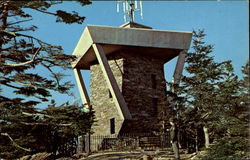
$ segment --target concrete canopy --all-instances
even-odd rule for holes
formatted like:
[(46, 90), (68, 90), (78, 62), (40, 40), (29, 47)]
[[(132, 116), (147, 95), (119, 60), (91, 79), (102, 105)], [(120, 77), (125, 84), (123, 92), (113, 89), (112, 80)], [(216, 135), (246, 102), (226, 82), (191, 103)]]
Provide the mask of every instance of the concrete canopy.
[(90, 69), (90, 64), (96, 60), (96, 56), (92, 47), (93, 44), (97, 44), (101, 45), (106, 55), (110, 54), (125, 48), (129, 50), (136, 50), (140, 53), (146, 54), (164, 59), (166, 62), (179, 55), (180, 51), (188, 49), (190, 45), (192, 34), (192, 32), (167, 31), (150, 29), (140, 28), (127, 28), (104, 26), (87, 26), (84, 31), (73, 53), (73, 55), (77, 56), (77, 60), (72, 64), (74, 68), (83, 69)]

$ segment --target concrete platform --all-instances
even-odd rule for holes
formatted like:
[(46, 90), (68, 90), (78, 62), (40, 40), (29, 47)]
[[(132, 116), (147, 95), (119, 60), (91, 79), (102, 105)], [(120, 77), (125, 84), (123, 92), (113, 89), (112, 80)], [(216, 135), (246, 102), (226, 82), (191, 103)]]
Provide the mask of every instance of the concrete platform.
[(89, 69), (91, 62), (96, 61), (96, 56), (92, 47), (91, 48), (92, 44), (100, 44), (102, 47), (106, 55), (110, 54), (125, 48), (127, 50), (137, 50), (141, 53), (150, 55), (151, 56), (155, 56), (165, 60), (166, 62), (179, 55), (180, 51), (188, 49), (190, 45), (192, 34), (192, 32), (184, 32), (174, 31), (158, 30), (143, 28), (128, 28), (104, 26), (96, 26), (88, 25), (85, 29), (73, 53), (73, 55), (77, 56), (78, 58), (73, 65), (74, 68), (83, 69)]

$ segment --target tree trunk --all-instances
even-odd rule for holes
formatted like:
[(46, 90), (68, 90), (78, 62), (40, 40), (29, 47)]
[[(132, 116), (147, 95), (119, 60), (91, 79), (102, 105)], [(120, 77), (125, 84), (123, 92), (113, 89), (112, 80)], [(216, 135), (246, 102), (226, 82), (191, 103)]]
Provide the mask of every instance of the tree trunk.
[(200, 151), (199, 150), (198, 143), (198, 129), (195, 129), (195, 144), (196, 152)]
[[(1, 4), (3, 9), (4, 10), (0, 11), (1, 15), (2, 15), (0, 19), (1, 23), (0, 28), (1, 30), (5, 30), (6, 29), (8, 25), (7, 24), (8, 13), (8, 9), (9, 1), (5, 2), (1, 2), (3, 3)], [(1, 51), (4, 43), (4, 37), (1, 37), (0, 42), (0, 49)]]
[(178, 144), (179, 148), (182, 148), (181, 141), (181, 134), (179, 129), (177, 135), (178, 140)]
[(209, 148), (210, 142), (209, 141), (209, 137), (208, 128), (205, 126), (203, 126), (203, 129), (205, 137), (205, 147), (208, 148)]

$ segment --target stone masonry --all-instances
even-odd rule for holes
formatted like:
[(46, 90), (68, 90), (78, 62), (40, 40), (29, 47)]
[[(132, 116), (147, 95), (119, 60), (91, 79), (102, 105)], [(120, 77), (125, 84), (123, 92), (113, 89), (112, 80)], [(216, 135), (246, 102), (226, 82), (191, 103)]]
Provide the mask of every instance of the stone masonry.
[[(157, 127), (157, 116), (160, 106), (160, 102), (164, 95), (165, 83), (163, 67), (165, 61), (157, 58), (156, 58), (151, 55), (149, 56), (139, 52), (139, 51), (126, 49), (128, 50), (125, 50), (118, 51), (107, 56), (108, 62), (118, 84), (119, 88), (123, 95), (132, 116), (132, 120), (125, 120), (123, 124), (119, 118), (118, 113), (100, 67), (98, 63), (94, 63), (90, 66), (91, 76), (91, 95), (90, 100), (95, 112), (96, 120), (97, 121), (93, 127), (94, 134), (99, 135), (121, 134), (126, 133), (148, 133)], [(114, 124), (110, 123), (114, 122)]]
[[(90, 101), (93, 108), (95, 112), (96, 122), (93, 127), (94, 134), (99, 135), (109, 135), (110, 133), (110, 119), (114, 118), (115, 120), (115, 133), (120, 130), (120, 129), (122, 125), (118, 112), (112, 98), (105, 79), (99, 64), (94, 64), (90, 66), (91, 76), (91, 85), (90, 83), (91, 90), (91, 94)], [(117, 82), (120, 90), (122, 86), (123, 60), (122, 58), (118, 59), (109, 59), (108, 62)]]

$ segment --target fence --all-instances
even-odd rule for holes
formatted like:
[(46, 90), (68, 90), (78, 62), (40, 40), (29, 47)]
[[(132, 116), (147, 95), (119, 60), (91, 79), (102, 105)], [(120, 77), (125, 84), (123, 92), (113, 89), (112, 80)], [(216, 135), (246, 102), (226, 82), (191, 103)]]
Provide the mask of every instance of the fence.
[(142, 149), (146, 150), (150, 150), (161, 149), (170, 147), (170, 140), (169, 133), (166, 133), (161, 135), (157, 135), (145, 133), (139, 133), (137, 134), (133, 134), (113, 135), (104, 136), (102, 135), (86, 135), (82, 137), (78, 138), (78, 143), (77, 152), (81, 152), (106, 151), (121, 151), (138, 150)]
[[(133, 134), (111, 135), (106, 136), (102, 135), (90, 135), (80, 136), (77, 138), (72, 138), (61, 141), (57, 150), (57, 154), (66, 156), (70, 156), (76, 153), (87, 152), (87, 153), (91, 152), (106, 151), (129, 151), (142, 150), (140, 149), (146, 150), (150, 150), (163, 149), (171, 147), (170, 140), (170, 136), (169, 132), (159, 135), (144, 133)], [(187, 148), (189, 152), (195, 151), (196, 143), (194, 138), (192, 135), (188, 134), (184, 131), (181, 131), (178, 136), (179, 142), (179, 146), (182, 148)]]

